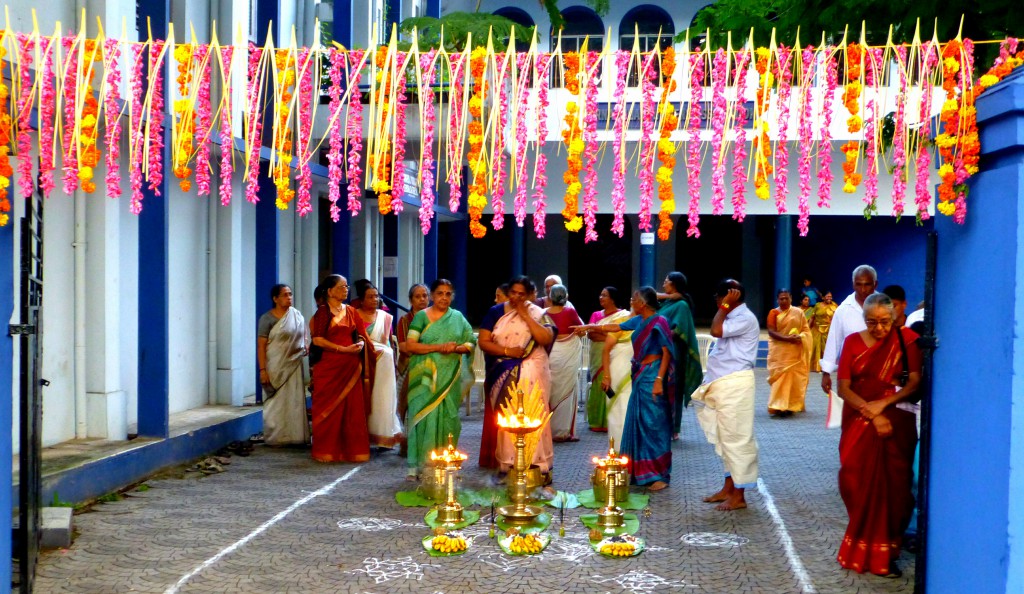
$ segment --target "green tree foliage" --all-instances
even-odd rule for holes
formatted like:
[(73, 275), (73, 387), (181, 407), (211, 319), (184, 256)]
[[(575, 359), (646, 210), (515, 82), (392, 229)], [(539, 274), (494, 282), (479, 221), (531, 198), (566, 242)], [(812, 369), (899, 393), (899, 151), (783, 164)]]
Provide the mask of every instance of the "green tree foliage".
[(486, 46), (489, 33), (493, 35), (494, 44), (497, 51), (504, 51), (514, 27), (516, 39), (529, 44), (535, 28), (524, 28), (507, 18), (486, 13), (453, 12), (444, 15), (439, 19), (431, 17), (416, 17), (403, 20), (400, 25), (400, 31), (408, 39), (415, 28), (418, 32), (419, 46), (421, 50), (441, 47), (442, 43), (447, 51), (462, 51), (465, 47), (466, 41), (471, 37), (473, 47)]

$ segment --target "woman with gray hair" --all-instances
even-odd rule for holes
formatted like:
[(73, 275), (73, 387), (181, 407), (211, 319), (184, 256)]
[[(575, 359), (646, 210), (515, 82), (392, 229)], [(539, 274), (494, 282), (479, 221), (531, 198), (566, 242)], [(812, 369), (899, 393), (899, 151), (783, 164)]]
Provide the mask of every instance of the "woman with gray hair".
[(575, 430), (578, 402), (579, 374), (582, 352), (582, 339), (569, 327), (582, 325), (582, 321), (575, 309), (568, 302), (568, 293), (566, 287), (560, 284), (555, 284), (548, 290), (552, 305), (545, 311), (557, 327), (557, 335), (549, 359), (549, 364), (552, 376), (550, 398), (552, 438), (555, 442), (578, 441)]
[(921, 354), (916, 344), (917, 335), (910, 329), (895, 327), (892, 300), (884, 294), (876, 293), (864, 298), (863, 317), (866, 329), (849, 335), (844, 342), (838, 369), (838, 394), (844, 400), (840, 454), (839, 490), (848, 511), (849, 523), (837, 557), (840, 564), (845, 568), (892, 578), (900, 577), (901, 573), (895, 562), (900, 552), (900, 542), (914, 509), (912, 468), (917, 440), (916, 419), (913, 413), (898, 408), (895, 404), (914, 398), (920, 382)]

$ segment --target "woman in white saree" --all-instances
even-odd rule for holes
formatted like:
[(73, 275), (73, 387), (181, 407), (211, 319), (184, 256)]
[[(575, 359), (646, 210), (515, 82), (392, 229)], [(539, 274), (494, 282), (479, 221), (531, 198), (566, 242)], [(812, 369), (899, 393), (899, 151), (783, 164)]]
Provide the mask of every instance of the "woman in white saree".
[(301, 313), (292, 306), (293, 297), (291, 287), (278, 283), (270, 292), (275, 307), (261, 316), (258, 325), (257, 352), (264, 398), (263, 416), (264, 420), (264, 440), (269, 445), (303, 445), (309, 443), (310, 436), (305, 403), (305, 387), (302, 361), (307, 354), (310, 342), (308, 328)]
[(368, 427), (371, 446), (391, 448), (398, 444), (402, 436), (402, 426), (397, 414), (396, 358), (393, 344), (393, 315), (379, 309), (379, 291), (368, 281), (362, 280), (356, 282), (359, 316), (366, 325), (366, 331), (374, 345), (374, 360), (366, 362), (366, 368), (371, 370), (370, 378), (371, 398), (370, 412), (368, 420)]
[[(607, 402), (607, 423), (609, 440), (613, 440), (617, 450), (621, 447), (624, 424), (632, 389), (631, 364), (633, 349), (631, 341), (632, 331), (607, 332), (602, 357), (602, 367), (610, 371), (602, 377), (602, 389), (613, 394)], [(620, 324), (630, 317), (628, 310), (625, 316), (616, 321), (606, 322)]]

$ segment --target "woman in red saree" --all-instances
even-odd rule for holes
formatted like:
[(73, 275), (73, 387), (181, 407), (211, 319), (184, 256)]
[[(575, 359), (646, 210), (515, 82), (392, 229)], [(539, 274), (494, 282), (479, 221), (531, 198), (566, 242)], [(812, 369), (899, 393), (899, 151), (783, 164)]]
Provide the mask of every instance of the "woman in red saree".
[(364, 392), (363, 385), (362, 349), (366, 348), (372, 353), (373, 345), (366, 333), (365, 326), (353, 307), (343, 304), (348, 294), (348, 281), (340, 275), (329, 275), (321, 285), (326, 291), (326, 304), (319, 308), (311, 321), (312, 344), (322, 350), (322, 355), (313, 370), (312, 423), (312, 458), (322, 462), (366, 462), (370, 457), (367, 415), (369, 394)]
[(914, 509), (912, 490), (914, 456), (917, 440), (916, 417), (896, 404), (912, 397), (919, 386), (921, 362), (920, 350), (915, 343), (917, 335), (909, 329), (895, 328), (892, 301), (883, 294), (875, 293), (865, 300), (863, 308), (867, 329), (849, 336), (843, 346), (838, 370), (839, 394), (844, 400), (840, 449), (839, 489), (849, 514), (849, 523), (837, 557), (842, 567), (862, 573), (866, 571), (885, 577), (898, 577), (902, 574), (894, 562), (899, 557), (901, 540)]

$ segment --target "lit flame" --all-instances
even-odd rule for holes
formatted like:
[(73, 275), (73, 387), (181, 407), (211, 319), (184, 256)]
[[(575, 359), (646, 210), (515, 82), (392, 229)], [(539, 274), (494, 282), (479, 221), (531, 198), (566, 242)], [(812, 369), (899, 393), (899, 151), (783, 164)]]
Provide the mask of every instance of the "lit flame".
[(543, 420), (539, 419), (535, 419), (524, 415), (520, 421), (519, 415), (511, 415), (507, 417), (505, 415), (499, 414), (497, 420), (498, 425), (503, 428), (537, 428), (543, 424)]
[(627, 465), (629, 460), (627, 456), (616, 457), (598, 458), (595, 455), (592, 459), (593, 463), (600, 467), (604, 467), (612, 465)]
[(465, 454), (453, 449), (450, 450), (446, 449), (440, 449), (442, 450), (430, 451), (430, 459), (433, 461), (441, 461), (447, 463), (456, 461), (460, 462), (464, 461), (469, 457)]

